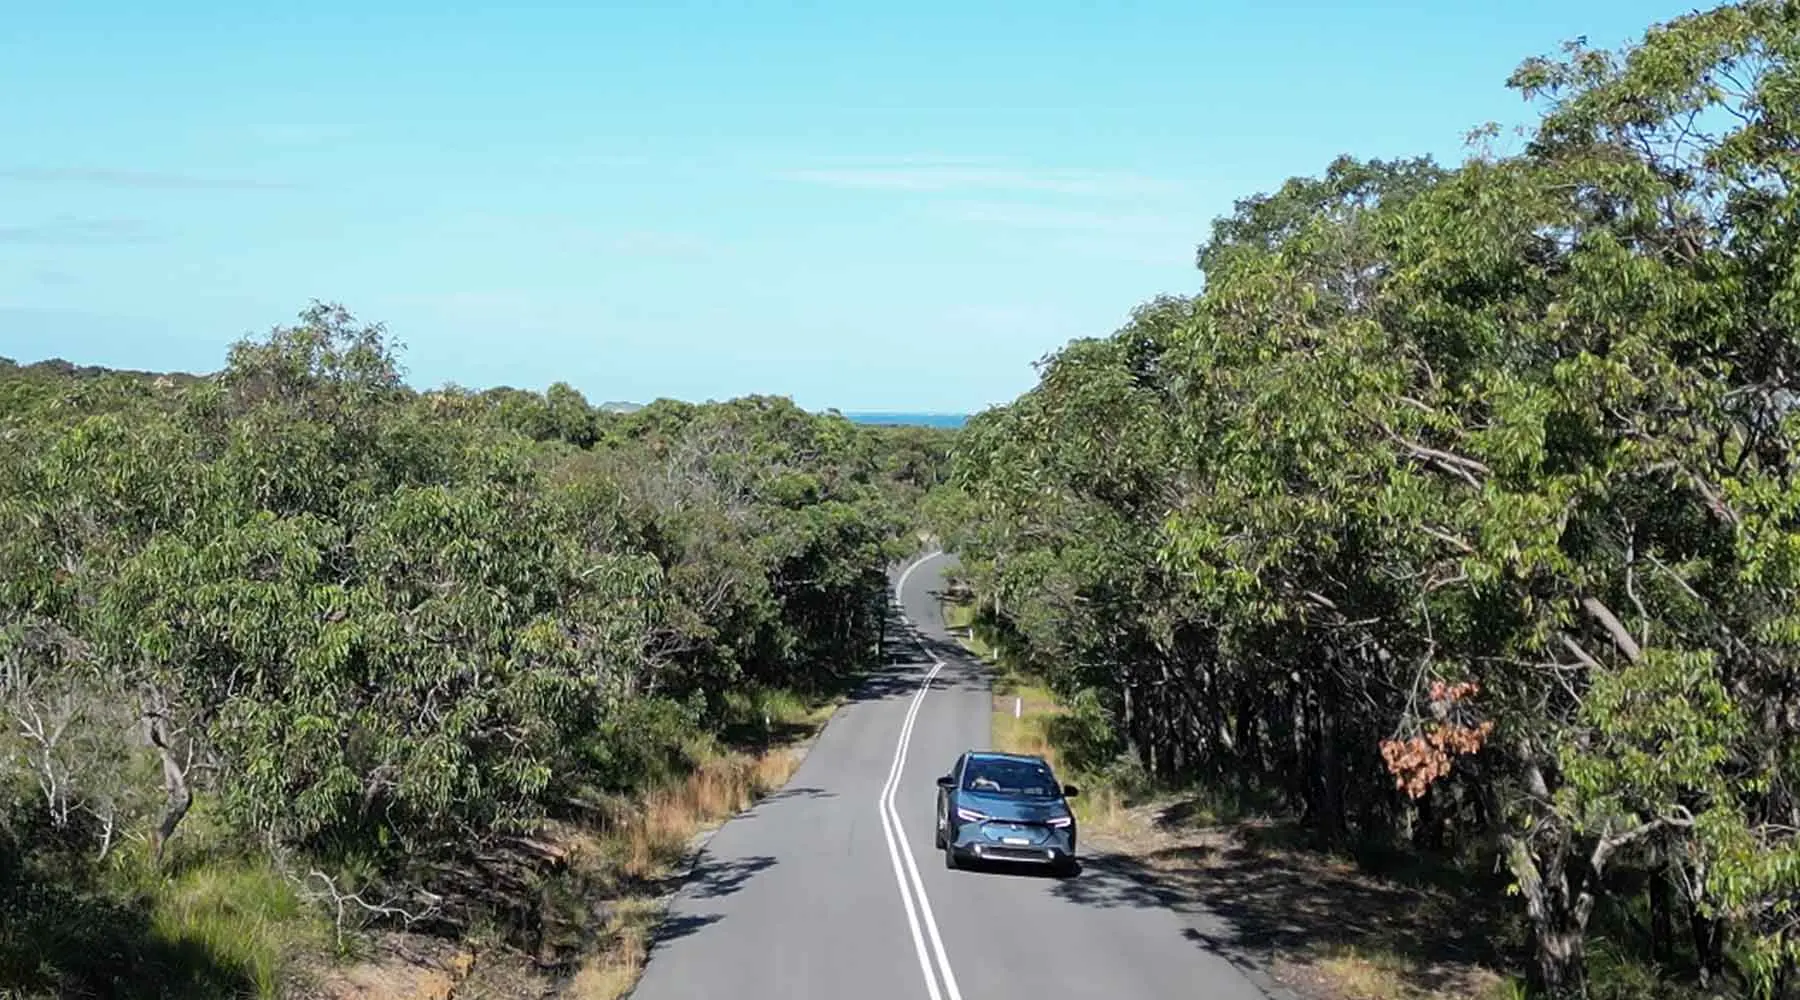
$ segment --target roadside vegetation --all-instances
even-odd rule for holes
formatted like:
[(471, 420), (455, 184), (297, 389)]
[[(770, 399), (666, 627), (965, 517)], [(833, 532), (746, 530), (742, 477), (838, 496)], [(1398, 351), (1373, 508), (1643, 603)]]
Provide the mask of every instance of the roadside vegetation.
[[(1139, 896), (1151, 905), (1166, 906), (1172, 894), (1227, 917), (1227, 936), (1207, 944), (1272, 974), (1275, 981), (1309, 1000), (1516, 1000), (1525, 990), (1521, 981), (1505, 972), (1518, 958), (1523, 926), (1502, 901), (1470, 890), (1483, 880), (1443, 860), (1378, 850), (1379, 844), (1328, 844), (1313, 836), (1278, 799), (1246, 797), (1237, 786), (1188, 780), (1154, 781), (1132, 757), (1098, 758), (1084, 754), (1076, 712), (1012, 656), (983, 640), (986, 617), (955, 587), (944, 608), (958, 640), (993, 669), (992, 744), (997, 750), (1043, 755), (1080, 793), (1071, 803), (1080, 824), (1089, 881), (1066, 890), (1076, 900)], [(1616, 989), (1608, 996), (1657, 996), (1655, 992)]]
[(694, 835), (784, 781), (802, 741), (876, 654), (887, 595), (886, 565), (915, 546), (918, 504), (937, 479), (952, 431), (866, 427), (764, 396), (700, 405), (665, 400), (625, 413), (594, 408), (567, 384), (544, 391), (407, 388), (387, 334), (330, 305), (314, 305), (295, 324), (237, 344), (212, 376), (162, 376), (50, 365), (0, 367), (0, 993), (18, 996), (431, 995), (488, 981), (567, 985), (586, 997), (616, 996), (633, 978), (659, 904)]
[(1521, 64), (1509, 84), (1543, 113), (1519, 144), (1487, 128), (1464, 164), (1349, 158), (1238, 203), (1196, 254), (1204, 292), (1146, 302), (1116, 334), (1067, 344), (1023, 397), (952, 430), (865, 427), (770, 397), (596, 409), (571, 387), (411, 390), (385, 333), (328, 304), (232, 349), (218, 374), (171, 377), (60, 365), (0, 366), (0, 994), (27, 996), (621, 996), (635, 980), (695, 836), (781, 783), (833, 702), (879, 654), (889, 565), (929, 534), (961, 557), (967, 587), (947, 611), (998, 669), (994, 742), (1048, 755), (1080, 785), (1083, 828), (1120, 848), (1107, 878), (1073, 880), (1070, 893), (1174, 888), (1225, 917), (1233, 936), (1209, 946), (1256, 953), (1297, 989), (1321, 998), (1800, 997), (1800, 384), (1800, 6), (1749, 0), (1660, 24), (1622, 53), (1571, 46)]
[[(1800, 7), (1750, 0), (1660, 24), (1622, 53), (1580, 45), (1522, 63), (1509, 84), (1543, 112), (1516, 151), (1485, 129), (1466, 163), (1340, 158), (1321, 174), (1239, 202), (1197, 253), (1204, 292), (1145, 303), (1114, 336), (1072, 342), (1048, 360), (1033, 391), (972, 419), (959, 436), (950, 483), (930, 498), (934, 530), (967, 570), (983, 643), (1066, 706), (1042, 725), (1064, 766), (1148, 796), (1196, 788), (1216, 819), (1253, 807), (1271, 818), (1245, 860), (1298, 849), (1454, 888), (1439, 923), (1483, 928), (1482, 951), (1465, 955), (1544, 997), (1800, 996), (1800, 484), (1795, 481), (1800, 307)], [(1317, 939), (1338, 942), (1334, 961), (1376, 983), (1432, 980), (1420, 952), (1348, 941), (1324, 918)], [(1275, 887), (1246, 882), (1210, 901), (1248, 926)], [(1188, 858), (1227, 859), (1251, 836), (1243, 826)], [(1355, 922), (1356, 906), (1340, 900), (1335, 925)]]

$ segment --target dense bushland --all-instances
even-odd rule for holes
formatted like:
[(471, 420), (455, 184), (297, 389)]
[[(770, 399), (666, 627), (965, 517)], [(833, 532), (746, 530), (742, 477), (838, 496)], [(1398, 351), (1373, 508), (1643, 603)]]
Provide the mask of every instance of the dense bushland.
[(1340, 158), (1325, 173), (1240, 202), (1198, 253), (1205, 292), (1147, 303), (1113, 337), (1073, 342), (1047, 361), (1032, 392), (970, 421), (958, 443), (951, 484), (931, 499), (940, 534), (963, 558), (992, 630), (1066, 697), (1090, 708), (1088, 744), (1171, 781), (1229, 782), (1284, 801), (1323, 837), (1379, 840), (1480, 859), (1530, 922), (1532, 985), (1547, 995), (1585, 992), (1585, 947), (1599, 928), (1670, 978), (1767, 998), (1800, 992), (1800, 417), (1793, 410), (1800, 354), (1800, 5), (1752, 0), (1660, 24), (1620, 54), (1572, 44), (1558, 57), (1526, 60), (1509, 83), (1544, 111), (1520, 153), (1479, 152), (1460, 165)]
[[(598, 411), (564, 383), (543, 392), (408, 389), (387, 336), (334, 306), (314, 305), (296, 325), (238, 343), (217, 375), (180, 380), (52, 366), (0, 369), (0, 939), (0, 988), (178, 993), (194, 982), (271, 991), (280, 947), (243, 952), (260, 906), (284, 913), (318, 902), (332, 919), (460, 935), (481, 927), (528, 935), (540, 916), (545, 845), (533, 836), (547, 820), (604, 817), (606, 803), (650, 789), (693, 764), (696, 740), (752, 738), (767, 725), (760, 692), (828, 693), (867, 664), (881, 635), (888, 563), (911, 548), (916, 505), (947, 455), (944, 432), (864, 427), (765, 396), (701, 405), (661, 401), (627, 414)], [(208, 879), (239, 919), (217, 928), (168, 928), (168, 888), (184, 878)], [(250, 881), (248, 896), (219, 881)]]

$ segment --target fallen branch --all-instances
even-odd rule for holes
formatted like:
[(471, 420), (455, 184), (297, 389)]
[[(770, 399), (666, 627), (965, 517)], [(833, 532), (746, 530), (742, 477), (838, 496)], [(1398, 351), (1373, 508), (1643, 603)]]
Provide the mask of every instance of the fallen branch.
[[(436, 915), (443, 898), (432, 893), (421, 891), (427, 898), (428, 906), (421, 912), (415, 913), (394, 904), (393, 897), (379, 903), (372, 903), (362, 898), (360, 893), (344, 893), (328, 874), (313, 868), (304, 879), (297, 878), (290, 873), (286, 876), (298, 886), (303, 896), (313, 901), (330, 900), (334, 909), (334, 929), (338, 945), (342, 947), (345, 913), (352, 906), (363, 912), (382, 918), (400, 917), (406, 927)], [(306, 887), (315, 877), (324, 887), (323, 893), (309, 892)]]

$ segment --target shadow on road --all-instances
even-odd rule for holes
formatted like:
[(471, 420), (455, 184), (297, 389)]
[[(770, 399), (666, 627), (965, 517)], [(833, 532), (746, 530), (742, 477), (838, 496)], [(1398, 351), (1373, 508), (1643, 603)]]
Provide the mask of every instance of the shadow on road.
[(651, 953), (670, 942), (693, 934), (721, 920), (722, 914), (689, 914), (679, 915), (671, 914), (662, 919), (650, 939), (647, 950)]
[(1249, 964), (1263, 965), (1273, 953), (1302, 957), (1324, 957), (1350, 949), (1387, 952), (1404, 960), (1403, 979), (1414, 988), (1429, 991), (1452, 989), (1476, 966), (1501, 969), (1511, 962), (1512, 930), (1494, 907), (1475, 904), (1468, 891), (1453, 892), (1427, 883), (1407, 884), (1367, 874), (1344, 860), (1283, 846), (1285, 839), (1250, 828), (1133, 857), (1090, 853), (1082, 877), (1061, 882), (1052, 890), (1057, 897), (1082, 906), (1172, 908), (1192, 917), (1182, 935), (1197, 946)]
[(1151, 872), (1131, 859), (1118, 855), (1090, 853), (1083, 858), (1083, 870), (1079, 879), (1066, 881), (1055, 890), (1060, 898), (1083, 905), (1101, 907), (1138, 906), (1164, 908), (1179, 905), (1186, 901), (1180, 893), (1160, 884)]
[(945, 667), (930, 684), (932, 691), (984, 688), (987, 683), (980, 670), (972, 664), (966, 650), (954, 640), (930, 635), (905, 620), (897, 609), (889, 608), (883, 654), (883, 667), (860, 682), (851, 695), (851, 701), (878, 700), (896, 696), (910, 697), (917, 693), (934, 665), (942, 661)]
[(793, 799), (818, 799), (833, 798), (837, 796), (837, 792), (831, 792), (821, 788), (809, 786), (799, 786), (787, 788), (765, 796), (757, 802), (757, 807), (770, 803)]
[(764, 854), (742, 858), (728, 859), (703, 858), (690, 875), (688, 894), (696, 898), (717, 898), (729, 895), (737, 891), (751, 878), (776, 864), (775, 858)]
[(904, 668), (892, 669), (871, 675), (860, 684), (850, 698), (852, 702), (877, 701), (899, 696), (910, 697), (917, 692), (930, 665), (921, 668), (917, 665), (909, 665)]
[(1086, 863), (1078, 860), (1074, 872), (1069, 874), (1058, 873), (1048, 865), (1025, 862), (1015, 862), (984, 860), (977, 861), (971, 858), (959, 861), (959, 870), (965, 874), (1002, 878), (1017, 878), (1038, 879), (1055, 882), (1080, 878), (1086, 870)]

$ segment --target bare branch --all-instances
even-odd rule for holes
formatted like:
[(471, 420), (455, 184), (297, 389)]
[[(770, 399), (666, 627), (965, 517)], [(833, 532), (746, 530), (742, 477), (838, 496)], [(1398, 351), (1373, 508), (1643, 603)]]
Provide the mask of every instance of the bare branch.
[(1581, 605), (1586, 612), (1603, 626), (1620, 652), (1634, 663), (1639, 662), (1643, 654), (1640, 646), (1616, 615), (1597, 598), (1589, 596), (1581, 599)]
[(1439, 528), (1423, 524), (1418, 527), (1426, 533), (1456, 548), (1463, 553), (1471, 555), (1476, 552), (1475, 547), (1465, 540)]
[(1584, 650), (1574, 638), (1562, 632), (1559, 636), (1560, 643), (1582, 664), (1592, 670), (1600, 670), (1601, 666), (1593, 657)]
[(1406, 438), (1382, 424), (1383, 430), (1391, 440), (1400, 445), (1413, 457), (1426, 461), (1458, 475), (1477, 488), (1482, 484), (1475, 476), (1491, 476), (1491, 469), (1480, 461), (1424, 445)]
[[(395, 904), (392, 898), (378, 903), (372, 903), (364, 899), (360, 893), (347, 893), (341, 890), (333, 878), (318, 869), (311, 869), (305, 878), (298, 878), (289, 872), (287, 877), (298, 886), (305, 897), (317, 901), (329, 901), (333, 906), (335, 931), (340, 947), (343, 939), (344, 923), (347, 912), (362, 912), (380, 918), (399, 917), (407, 927), (435, 915), (440, 907), (443, 898), (428, 892), (424, 893), (428, 905), (422, 911), (415, 913)], [(308, 892), (307, 887), (316, 878), (324, 887), (322, 892)]]

